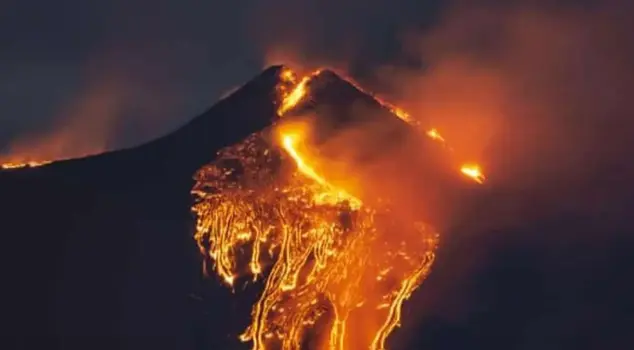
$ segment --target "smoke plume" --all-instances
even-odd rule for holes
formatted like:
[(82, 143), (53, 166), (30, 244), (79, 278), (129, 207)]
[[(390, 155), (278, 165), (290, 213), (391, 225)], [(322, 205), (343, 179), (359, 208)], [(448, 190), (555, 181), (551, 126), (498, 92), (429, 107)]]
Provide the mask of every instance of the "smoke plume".
[[(391, 5), (381, 2), (358, 4), (348, 1), (319, 5), (314, 8), (290, 7), (277, 15), (290, 20), (271, 23), (270, 37), (260, 38), (274, 62), (286, 61), (301, 67), (331, 66), (356, 78), (369, 88), (408, 111), (424, 125), (436, 127), (461, 158), (483, 164), (492, 192), (476, 203), (470, 227), (441, 236), (441, 247), (435, 271), (412, 303), (427, 318), (426, 325), (454, 335), (440, 344), (454, 343), (457, 349), (477, 343), (503, 347), (533, 348), (548, 343), (566, 349), (587, 330), (600, 339), (612, 339), (616, 345), (625, 333), (605, 324), (621, 324), (626, 318), (618, 311), (622, 299), (606, 297), (613, 294), (605, 281), (606, 272), (624, 261), (621, 245), (630, 241), (624, 211), (634, 196), (628, 183), (634, 172), (628, 158), (632, 146), (634, 106), (628, 98), (634, 83), (632, 23), (627, 17), (633, 7), (628, 1), (457, 1), (438, 8), (437, 20), (406, 18), (398, 24)], [(357, 24), (384, 15), (374, 24), (375, 36)], [(338, 13), (331, 21), (321, 23), (319, 13)], [(601, 276), (587, 277), (588, 270), (602, 270)], [(603, 348), (596, 343), (586, 342), (586, 349)], [(602, 321), (589, 321), (598, 312)], [(488, 335), (499, 339), (495, 341), (483, 339)], [(336, 29), (348, 23), (347, 31)]]
[(617, 162), (632, 126), (629, 117), (634, 109), (626, 99), (626, 92), (631, 90), (633, 71), (629, 62), (634, 51), (627, 34), (628, 23), (622, 14), (624, 2), (615, 1), (578, 3), (556, 6), (546, 2), (517, 1), (501, 5), (494, 2), (458, 2), (450, 9), (440, 24), (427, 34), (410, 40), (405, 43), (424, 58), (427, 68), (422, 72), (394, 68), (381, 75), (402, 102), (417, 115), (427, 118), (445, 132), (457, 149), (489, 164), (491, 174), (500, 182), (528, 185), (532, 183), (557, 182), (588, 178), (602, 164)]

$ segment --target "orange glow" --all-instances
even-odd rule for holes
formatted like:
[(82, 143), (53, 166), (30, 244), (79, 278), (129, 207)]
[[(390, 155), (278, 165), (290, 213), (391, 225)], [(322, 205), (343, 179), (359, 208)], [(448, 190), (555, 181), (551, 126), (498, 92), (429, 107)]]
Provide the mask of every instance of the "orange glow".
[(431, 138), (438, 141), (445, 142), (445, 140), (440, 134), (437, 130), (437, 129), (434, 128), (427, 131), (427, 135)]
[(18, 163), (13, 163), (11, 162), (0, 164), (0, 169), (4, 169), (6, 170), (10, 169), (27, 168), (37, 167), (51, 163), (53, 161), (28, 161), (30, 162)]

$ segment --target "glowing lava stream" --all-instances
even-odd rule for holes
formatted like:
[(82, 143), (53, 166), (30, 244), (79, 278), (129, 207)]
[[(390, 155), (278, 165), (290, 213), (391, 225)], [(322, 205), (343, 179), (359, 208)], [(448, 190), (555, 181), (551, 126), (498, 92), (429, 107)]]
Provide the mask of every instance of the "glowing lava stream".
[[(290, 92), (282, 91), (283, 97), (282, 101), (277, 111), (278, 115), (283, 116), (291, 109), (301, 102), (308, 92), (307, 87), (308, 83), (322, 72), (321, 68), (303, 77), (298, 84), (296, 84)], [(284, 68), (281, 73), (280, 78), (284, 84), (294, 84), (296, 80), (295, 74), (290, 69)]]
[(300, 172), (312, 179), (330, 191), (315, 198), (316, 202), (327, 202), (336, 203), (344, 201), (348, 201), (352, 209), (358, 209), (361, 205), (361, 201), (357, 198), (351, 195), (344, 190), (336, 187), (330, 184), (311, 167), (304, 160), (295, 147), (300, 140), (301, 135), (295, 132), (286, 132), (281, 135), (282, 143), (283, 147), (286, 151), (294, 160)]

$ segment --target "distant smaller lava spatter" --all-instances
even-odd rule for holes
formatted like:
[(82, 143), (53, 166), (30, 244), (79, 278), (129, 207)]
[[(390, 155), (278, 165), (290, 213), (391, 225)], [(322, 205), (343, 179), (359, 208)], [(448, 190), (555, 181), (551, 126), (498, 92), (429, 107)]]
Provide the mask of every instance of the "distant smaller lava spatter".
[(51, 161), (30, 161), (28, 162), (8, 162), (0, 164), (0, 169), (8, 170), (13, 169), (30, 168), (42, 166), (53, 162)]
[[(299, 349), (309, 343), (319, 348), (335, 350), (352, 349), (383, 350), (390, 333), (399, 325), (402, 305), (430, 272), (438, 242), (438, 233), (429, 224), (419, 221), (404, 222), (391, 214), (399, 209), (385, 201), (385, 205), (365, 204), (347, 189), (333, 184), (313, 166), (315, 158), (304, 142), (309, 124), (288, 123), (282, 118), (273, 127), (253, 134), (243, 141), (220, 151), (216, 160), (200, 169), (195, 176), (196, 184), (192, 192), (196, 198), (197, 231), (195, 237), (201, 251), (213, 264), (213, 271), (232, 287), (240, 277), (247, 276), (264, 281), (264, 290), (252, 309), (251, 323), (239, 338), (251, 343), (254, 350), (273, 349)], [(320, 70), (298, 80), (289, 69), (282, 69), (281, 74), (279, 113), (282, 117), (308, 95), (308, 82), (320, 74)], [(385, 104), (399, 118), (412, 121), (405, 112)], [(427, 136), (445, 142), (436, 130)], [(475, 177), (463, 170), (464, 174), (482, 182), (483, 177)]]

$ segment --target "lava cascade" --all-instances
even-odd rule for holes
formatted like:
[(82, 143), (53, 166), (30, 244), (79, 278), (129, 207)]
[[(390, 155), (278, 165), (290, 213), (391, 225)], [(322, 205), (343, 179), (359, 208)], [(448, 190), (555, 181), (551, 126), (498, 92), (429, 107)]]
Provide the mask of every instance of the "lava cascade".
[[(251, 343), (254, 350), (315, 348), (336, 350), (366, 348), (377, 350), (385, 348), (387, 338), (399, 323), (403, 303), (428, 275), (433, 262), (439, 234), (427, 223), (414, 220), (405, 222), (393, 214), (398, 210), (389, 199), (370, 206), (345, 189), (331, 183), (312, 166), (315, 160), (305, 142), (309, 130), (306, 124), (289, 122), (280, 118), (274, 126), (254, 134), (243, 141), (220, 151), (216, 160), (200, 169), (195, 176), (196, 184), (192, 191), (196, 199), (193, 210), (197, 216), (196, 240), (202, 253), (227, 285), (234, 286), (242, 276), (251, 276), (253, 280), (262, 279), (264, 287), (259, 299), (253, 307), (251, 323), (239, 338)], [(308, 82), (322, 71), (316, 71), (299, 80), (289, 69), (283, 69), (280, 76), (278, 115), (283, 117), (309, 95)], [(483, 180), (478, 167), (464, 167), (461, 172), (479, 182)], [(379, 100), (381, 104), (403, 120), (412, 122), (406, 113)], [(437, 130), (430, 131), (426, 134), (433, 139), (444, 142)]]

